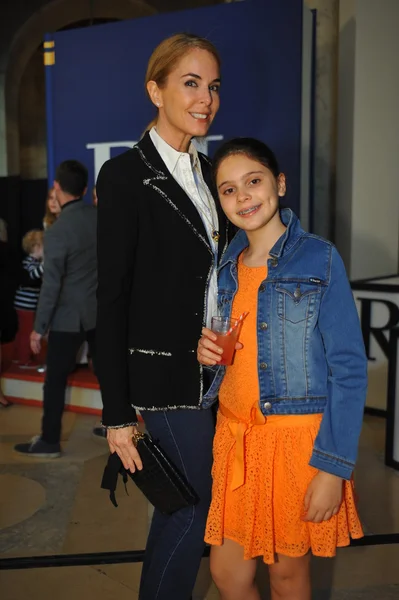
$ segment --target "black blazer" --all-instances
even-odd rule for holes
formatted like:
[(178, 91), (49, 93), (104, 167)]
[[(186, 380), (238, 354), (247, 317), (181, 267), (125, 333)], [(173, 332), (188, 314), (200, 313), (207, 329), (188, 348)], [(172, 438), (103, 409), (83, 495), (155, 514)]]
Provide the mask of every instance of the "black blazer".
[[(169, 172), (147, 133), (136, 147), (104, 163), (97, 180), (98, 212), (97, 371), (102, 393), (104, 425), (124, 425), (136, 420), (136, 410), (156, 410), (200, 407), (204, 388), (203, 367), (197, 362), (196, 349), (206, 314), (205, 293), (213, 262), (213, 255), (201, 217), (190, 199)], [(219, 246), (219, 261), (227, 245), (228, 228), (225, 216), (217, 202), (220, 235)], [(202, 172), (209, 186), (213, 189), (209, 160), (200, 154)]]

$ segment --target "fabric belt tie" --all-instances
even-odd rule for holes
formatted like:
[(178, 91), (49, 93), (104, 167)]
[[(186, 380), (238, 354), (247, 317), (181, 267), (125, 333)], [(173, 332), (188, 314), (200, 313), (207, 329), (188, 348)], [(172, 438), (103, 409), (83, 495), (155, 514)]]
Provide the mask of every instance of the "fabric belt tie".
[(229, 421), (228, 425), (231, 433), (234, 439), (233, 446), (235, 442), (235, 456), (233, 466), (233, 473), (231, 487), (232, 492), (243, 485), (245, 481), (245, 436), (251, 431), (254, 426), (264, 425), (266, 422), (266, 417), (261, 413), (257, 404), (251, 408), (250, 422), (246, 422), (239, 420), (231, 411), (221, 404), (220, 403), (219, 408), (220, 413)]

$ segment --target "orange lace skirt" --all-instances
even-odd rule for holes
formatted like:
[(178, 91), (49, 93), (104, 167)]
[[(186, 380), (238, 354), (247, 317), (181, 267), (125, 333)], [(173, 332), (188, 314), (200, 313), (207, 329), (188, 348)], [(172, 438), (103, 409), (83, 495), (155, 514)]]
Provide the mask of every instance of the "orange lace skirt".
[(337, 547), (347, 546), (352, 538), (363, 537), (362, 527), (357, 513), (353, 481), (345, 482), (343, 502), (337, 515), (322, 523), (309, 523), (302, 520), (304, 498), (309, 484), (318, 471), (308, 464), (321, 421), (322, 415), (274, 415), (265, 419), (259, 411), (249, 425), (227, 418), (219, 411), (214, 446), (213, 484), (212, 501), (208, 517), (205, 541), (212, 545), (222, 545), (224, 539), (231, 539), (243, 547), (245, 560), (261, 556), (266, 564), (274, 563), (276, 554), (297, 557), (305, 555), (310, 549), (317, 556), (330, 557), (335, 555)]

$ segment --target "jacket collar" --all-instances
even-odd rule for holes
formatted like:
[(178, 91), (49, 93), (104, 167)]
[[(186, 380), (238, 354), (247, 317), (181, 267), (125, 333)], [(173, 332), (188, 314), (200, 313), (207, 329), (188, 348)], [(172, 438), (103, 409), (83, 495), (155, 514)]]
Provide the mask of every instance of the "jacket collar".
[[(278, 259), (288, 253), (304, 233), (298, 218), (290, 208), (280, 209), (280, 216), (281, 220), (287, 228), (283, 235), (277, 241), (270, 252), (270, 256), (274, 257)], [(245, 230), (239, 230), (230, 244), (223, 258), (223, 260), (219, 268), (221, 268), (229, 262), (235, 262), (241, 253), (249, 244)]]
[(73, 206), (77, 206), (78, 204), (82, 202), (82, 197), (80, 197), (69, 201), (62, 206), (61, 207), (61, 212), (68, 208)]
[[(202, 219), (193, 202), (188, 198), (186, 193), (170, 173), (165, 163), (161, 157), (154, 144), (148, 131), (142, 139), (133, 149), (139, 152), (141, 158), (148, 170), (148, 175), (143, 181), (144, 185), (152, 189), (164, 199), (179, 215), (206, 247), (210, 253), (213, 253)], [(219, 257), (221, 256), (227, 240), (227, 220), (221, 208), (219, 201), (217, 201), (212, 181), (210, 162), (208, 158), (203, 155), (198, 154), (204, 179), (211, 191), (215, 201), (219, 219), (219, 228), (220, 236), (219, 245)]]

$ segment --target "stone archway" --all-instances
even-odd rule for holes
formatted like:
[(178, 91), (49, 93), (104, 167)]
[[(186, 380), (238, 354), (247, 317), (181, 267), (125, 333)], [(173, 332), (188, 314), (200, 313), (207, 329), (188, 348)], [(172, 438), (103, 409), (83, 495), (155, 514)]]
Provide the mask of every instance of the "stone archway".
[[(136, 18), (154, 14), (158, 11), (149, 4), (140, 0), (115, 0), (111, 3), (107, 0), (96, 0), (96, 2), (83, 2), (79, 0), (53, 0), (32, 16), (20, 29), (16, 35), (6, 58), (7, 62), (0, 106), (3, 104), (5, 128), (4, 145), (0, 153), (3, 157), (3, 163), (0, 167), (1, 175), (11, 176), (21, 174), (21, 157), (23, 161), (23, 175), (30, 178), (46, 178), (46, 159), (44, 127), (44, 98), (42, 93), (40, 77), (44, 77), (41, 67), (41, 45), (45, 32), (56, 31), (70, 25), (84, 21), (112, 20)], [(27, 90), (36, 106), (31, 105), (29, 110), (24, 112), (24, 119), (28, 121), (27, 128), (21, 136), (20, 109), (21, 82), (23, 86), (25, 102)], [(23, 145), (23, 151), (21, 156), (20, 148), (21, 140)], [(33, 123), (37, 118), (41, 123), (41, 130), (39, 123)]]

